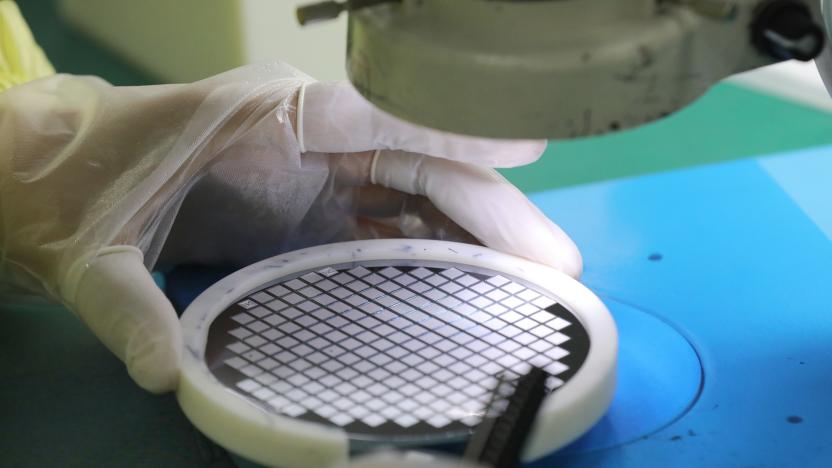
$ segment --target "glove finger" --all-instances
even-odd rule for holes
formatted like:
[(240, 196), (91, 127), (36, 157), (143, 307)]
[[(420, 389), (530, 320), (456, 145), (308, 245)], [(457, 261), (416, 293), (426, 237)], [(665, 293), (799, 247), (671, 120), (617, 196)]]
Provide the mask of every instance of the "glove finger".
[(357, 214), (360, 220), (366, 220), (363, 224), (359, 221), (359, 228), (383, 226), (388, 229), (377, 229), (374, 236), (370, 229), (363, 229), (363, 238), (421, 238), (480, 244), (476, 238), (441, 211), (426, 197), (419, 195), (413, 195), (378, 185), (369, 185), (358, 189), (356, 197)]
[(379, 152), (372, 171), (371, 182), (414, 195), (423, 195), (429, 198), (434, 205), (465, 230), (474, 236), (486, 246), (554, 267), (575, 278), (581, 277), (582, 261), (578, 248), (565, 232), (553, 223), (515, 187), (493, 170), (481, 167), (399, 151)]
[(176, 389), (178, 381), (182, 342), (181, 329), (174, 309), (143, 264), (141, 252), (133, 247), (120, 246), (107, 249), (88, 262), (74, 289), (74, 298), (69, 298), (71, 307), (109, 350), (125, 363), (129, 374), (139, 386), (153, 393), (160, 393)]
[(453, 134), (416, 125), (397, 118), (378, 109), (368, 102), (347, 82), (313, 83), (304, 86), (299, 93), (298, 101), (297, 134), (301, 152), (350, 153), (380, 149), (401, 150), (491, 167), (512, 167), (526, 164), (536, 161), (546, 148), (546, 140), (503, 140), (479, 138)]

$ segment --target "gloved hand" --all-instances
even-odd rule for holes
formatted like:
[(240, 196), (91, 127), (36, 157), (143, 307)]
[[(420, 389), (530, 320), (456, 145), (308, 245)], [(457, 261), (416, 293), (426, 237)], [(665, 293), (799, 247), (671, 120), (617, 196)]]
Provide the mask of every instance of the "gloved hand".
[(145, 87), (113, 87), (97, 78), (60, 75), (14, 87), (0, 95), (0, 245), (3, 253), (0, 276), (7, 286), (47, 294), (75, 312), (116, 356), (124, 361), (131, 376), (144, 388), (157, 393), (176, 388), (182, 337), (175, 312), (147, 271), (158, 261), (243, 265), (287, 250), (333, 241), (382, 236), (406, 236), (478, 241), (490, 247), (551, 265), (577, 278), (582, 266), (576, 246), (517, 190), (487, 166), (510, 166), (532, 162), (540, 155), (546, 143), (492, 141), (445, 134), (401, 122), (369, 106), (347, 83), (319, 84), (285, 64), (247, 66), (194, 84)]

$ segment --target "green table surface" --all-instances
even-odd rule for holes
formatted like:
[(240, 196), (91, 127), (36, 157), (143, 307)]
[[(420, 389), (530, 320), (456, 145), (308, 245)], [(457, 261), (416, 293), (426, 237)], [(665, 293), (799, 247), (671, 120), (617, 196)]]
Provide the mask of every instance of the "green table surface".
[[(143, 392), (132, 383), (120, 363), (107, 352), (71, 313), (54, 306), (24, 306), (1, 304), (0, 313), (0, 466), (232, 466), (233, 459), (196, 432), (183, 416), (172, 395), (154, 396)], [(551, 143), (542, 160), (530, 166), (503, 171), (509, 179), (528, 192), (630, 176), (832, 143), (829, 114), (729, 84), (720, 84), (695, 104), (659, 122), (639, 129), (585, 140)], [(99, 75), (119, 85), (151, 84), (156, 81), (76, 32), (57, 16), (54, 0), (18, 2), (39, 41), (60, 72)]]

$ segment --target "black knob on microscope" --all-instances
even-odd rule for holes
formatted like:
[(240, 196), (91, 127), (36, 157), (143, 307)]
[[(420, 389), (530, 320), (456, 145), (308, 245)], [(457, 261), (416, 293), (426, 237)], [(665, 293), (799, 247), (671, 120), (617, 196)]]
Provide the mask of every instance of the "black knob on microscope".
[(823, 49), (825, 41), (825, 34), (823, 28), (817, 25), (813, 20), (811, 12), (803, 2), (796, 0), (774, 0), (762, 5), (752, 25), (752, 41), (759, 50), (777, 59), (784, 60), (795, 59), (808, 62), (818, 56)]

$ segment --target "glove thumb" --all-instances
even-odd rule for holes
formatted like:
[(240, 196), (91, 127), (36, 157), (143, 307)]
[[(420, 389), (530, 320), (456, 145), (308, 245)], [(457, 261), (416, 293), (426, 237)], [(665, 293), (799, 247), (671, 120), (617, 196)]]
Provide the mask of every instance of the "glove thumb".
[(87, 262), (75, 283), (74, 298), (69, 298), (71, 307), (106, 347), (125, 363), (129, 374), (138, 385), (152, 393), (160, 393), (176, 389), (178, 382), (182, 343), (181, 329), (174, 309), (143, 264), (143, 253), (134, 247), (118, 246), (106, 249)]

